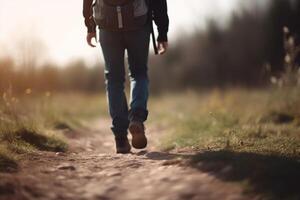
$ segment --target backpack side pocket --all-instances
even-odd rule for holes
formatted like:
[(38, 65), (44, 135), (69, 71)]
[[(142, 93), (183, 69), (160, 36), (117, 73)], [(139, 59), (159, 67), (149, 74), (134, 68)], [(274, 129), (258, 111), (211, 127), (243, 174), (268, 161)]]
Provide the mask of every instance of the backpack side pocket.
[(141, 27), (145, 25), (148, 21), (148, 13), (149, 9), (147, 4), (146, 1), (147, 0), (134, 0), (133, 4), (134, 10), (134, 16), (135, 26), (137, 27)]
[(105, 26), (105, 15), (103, 7), (104, 7), (104, 3), (103, 0), (96, 0), (94, 4), (92, 10), (93, 8), (93, 15), (95, 23), (101, 27)]
[(147, 14), (148, 12), (148, 7), (145, 0), (134, 0), (133, 3), (134, 11), (134, 15), (135, 17), (139, 17)]

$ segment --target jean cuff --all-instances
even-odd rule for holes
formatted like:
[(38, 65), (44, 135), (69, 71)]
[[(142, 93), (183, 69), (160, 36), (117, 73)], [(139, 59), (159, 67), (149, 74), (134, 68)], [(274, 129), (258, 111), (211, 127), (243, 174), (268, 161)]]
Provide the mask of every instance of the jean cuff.
[(147, 120), (148, 114), (148, 110), (141, 108), (133, 108), (135, 109), (130, 109), (129, 112), (129, 121), (136, 121), (143, 122)]

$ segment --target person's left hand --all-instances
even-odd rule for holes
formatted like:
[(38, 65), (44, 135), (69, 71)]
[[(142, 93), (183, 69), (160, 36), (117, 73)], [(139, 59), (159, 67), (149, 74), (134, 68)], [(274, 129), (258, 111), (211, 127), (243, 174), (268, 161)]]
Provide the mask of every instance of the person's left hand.
[(168, 46), (168, 42), (158, 42), (158, 53), (161, 55), (165, 54), (167, 52)]

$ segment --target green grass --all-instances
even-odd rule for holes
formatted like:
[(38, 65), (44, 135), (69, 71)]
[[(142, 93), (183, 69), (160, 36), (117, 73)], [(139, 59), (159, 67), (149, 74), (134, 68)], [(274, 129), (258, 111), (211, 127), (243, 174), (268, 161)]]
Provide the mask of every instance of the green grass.
[(277, 89), (253, 90), (235, 89), (221, 91), (217, 89), (209, 93), (200, 95), (193, 92), (187, 92), (181, 95), (167, 95), (163, 97), (153, 98), (150, 105), (150, 124), (160, 127), (164, 133), (161, 139), (160, 148), (166, 150), (188, 149), (197, 153), (191, 160), (190, 165), (202, 171), (208, 171), (223, 180), (236, 182), (245, 186), (245, 192), (262, 195), (264, 199), (298, 199), (300, 195), (298, 188), (300, 177), (300, 99), (300, 91), (296, 89), (281, 90)]
[(217, 90), (205, 95), (200, 95), (193, 93), (189, 93), (182, 95), (161, 97), (157, 99), (152, 99), (151, 108), (152, 114), (150, 123), (155, 123), (160, 126), (165, 126), (169, 127), (163, 137), (161, 147), (167, 149), (186, 147), (193, 147), (202, 150), (211, 150), (230, 149), (235, 151), (271, 154), (270, 153), (294, 156), (300, 156), (300, 127), (299, 123), (300, 109), (300, 92), (296, 91), (291, 91), (287, 98), (280, 96), (280, 91), (274, 90), (249, 91), (236, 89), (223, 92)]
[(0, 105), (0, 171), (12, 172), (18, 170), (18, 160), (25, 154), (34, 152), (38, 150), (43, 151), (63, 152), (67, 151), (68, 147), (65, 137), (76, 132), (78, 129), (86, 128), (83, 122), (100, 115), (106, 113), (106, 100), (101, 96), (84, 95), (74, 94), (69, 94), (35, 95), (29, 94), (19, 97), (14, 97), (12, 94), (6, 93), (2, 97)]

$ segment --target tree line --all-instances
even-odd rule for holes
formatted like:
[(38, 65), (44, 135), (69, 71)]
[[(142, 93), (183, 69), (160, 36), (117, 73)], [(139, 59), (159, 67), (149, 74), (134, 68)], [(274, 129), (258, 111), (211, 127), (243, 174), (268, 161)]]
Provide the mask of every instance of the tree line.
[[(283, 70), (285, 51), (283, 39), (284, 38), (283, 27), (288, 27), (291, 33), (295, 35), (296, 43), (299, 43), (300, 31), (300, 0), (269, 0), (267, 7), (259, 9), (254, 7), (250, 9), (243, 8), (238, 12), (232, 14), (229, 24), (225, 28), (219, 25), (216, 20), (210, 20), (205, 30), (198, 30), (174, 43), (167, 54), (163, 57), (151, 56), (149, 68), (151, 88), (152, 91), (157, 92), (166, 90), (177, 91), (190, 88), (194, 89), (216, 87), (244, 86), (247, 87), (261, 87), (267, 85), (269, 81), (269, 73), (275, 75)], [(25, 59), (24, 63), (25, 67), (16, 64), (13, 59), (6, 58), (0, 60), (0, 93), (5, 92), (9, 87), (16, 93), (22, 93), (29, 88), (38, 93), (48, 91), (73, 91), (97, 93), (104, 91), (105, 85), (103, 70), (103, 64), (98, 64), (88, 68), (85, 63), (81, 61), (75, 61), (63, 67), (59, 67), (53, 64), (45, 64), (41, 67), (34, 67), (35, 56), (27, 53), (32, 51), (27, 51), (26, 56), (31, 59)], [(299, 57), (296, 59), (299, 64)], [(266, 70), (267, 65), (270, 69)]]

